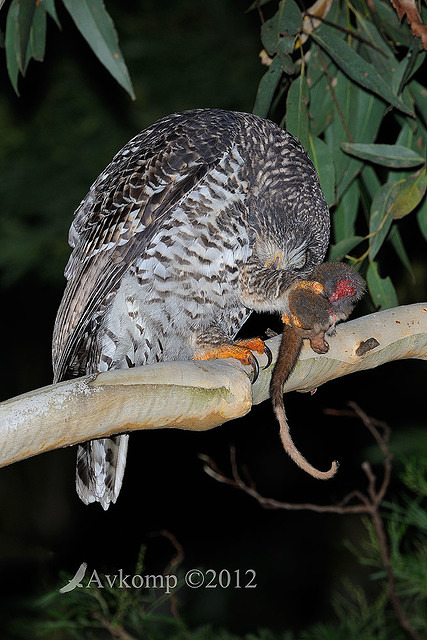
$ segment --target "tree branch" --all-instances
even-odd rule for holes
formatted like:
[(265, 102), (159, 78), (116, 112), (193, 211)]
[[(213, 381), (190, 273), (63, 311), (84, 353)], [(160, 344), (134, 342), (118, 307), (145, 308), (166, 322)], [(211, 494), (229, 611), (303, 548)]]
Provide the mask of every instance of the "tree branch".
[(407, 636), (413, 640), (422, 640), (420, 636), (413, 627), (406, 613), (396, 585), (396, 577), (393, 571), (390, 547), (387, 537), (384, 522), (380, 512), (380, 507), (390, 483), (393, 457), (389, 447), (390, 428), (386, 424), (368, 416), (358, 405), (352, 402), (350, 405), (352, 412), (337, 411), (336, 414), (358, 416), (377, 443), (384, 457), (384, 477), (377, 490), (377, 478), (374, 474), (370, 465), (367, 461), (362, 463), (362, 468), (368, 481), (368, 486), (365, 493), (358, 490), (354, 490), (345, 496), (338, 504), (322, 505), (307, 503), (288, 503), (263, 496), (257, 490), (253, 482), (244, 481), (239, 473), (234, 446), (230, 448), (231, 476), (224, 474), (210, 457), (202, 454), (198, 456), (204, 463), (204, 471), (218, 482), (227, 484), (244, 492), (256, 500), (265, 509), (281, 509), (289, 511), (310, 511), (319, 513), (350, 514), (369, 515), (377, 538), (379, 557), (386, 576), (388, 596), (398, 621)]
[[(248, 413), (253, 405), (268, 399), (271, 373), (280, 345), (280, 335), (267, 341), (273, 355), (273, 362), (269, 370), (261, 370), (258, 380), (251, 386), (249, 375), (251, 370), (232, 360), (171, 362), (91, 375), (45, 387), (9, 400), (0, 404), (0, 467), (57, 448), (71, 445), (91, 439), (139, 429), (178, 428), (198, 431), (207, 430)], [(335, 336), (329, 339), (330, 349), (327, 355), (317, 355), (305, 344), (297, 366), (285, 386), (285, 392), (295, 390), (308, 391), (336, 378), (357, 371), (374, 368), (388, 361), (409, 358), (427, 359), (427, 303), (404, 306), (376, 313), (340, 325)]]

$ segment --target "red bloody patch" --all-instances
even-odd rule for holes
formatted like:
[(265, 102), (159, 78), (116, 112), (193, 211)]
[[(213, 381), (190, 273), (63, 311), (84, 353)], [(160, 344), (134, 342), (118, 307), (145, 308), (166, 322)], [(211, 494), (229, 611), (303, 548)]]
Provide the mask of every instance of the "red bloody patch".
[(336, 302), (344, 298), (354, 296), (357, 292), (355, 285), (351, 282), (353, 281), (348, 279), (339, 281), (332, 296), (329, 299), (330, 302)]

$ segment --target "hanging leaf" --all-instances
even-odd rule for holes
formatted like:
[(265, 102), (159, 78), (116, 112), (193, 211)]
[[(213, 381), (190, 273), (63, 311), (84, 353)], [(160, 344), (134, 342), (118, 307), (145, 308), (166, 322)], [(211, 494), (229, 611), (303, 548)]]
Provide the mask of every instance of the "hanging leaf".
[(399, 21), (396, 12), (392, 9), (391, 4), (383, 2), (382, 0), (371, 0), (374, 8), (373, 11), (379, 16), (381, 27), (394, 42), (398, 45), (404, 45), (409, 47), (413, 44), (413, 39), (410, 30), (406, 21)]
[(394, 219), (399, 219), (407, 215), (414, 210), (421, 201), (425, 194), (427, 185), (426, 172), (425, 167), (422, 171), (406, 179), (401, 180), (396, 183), (394, 188), (390, 195), (391, 202), (391, 213)]
[(46, 30), (46, 11), (42, 2), (37, 3), (30, 31), (30, 39), (27, 54), (28, 60), (27, 65), (31, 57), (38, 61), (43, 61), (45, 52)]
[(417, 219), (420, 230), (424, 237), (427, 242), (427, 198), (425, 198), (421, 206), (418, 211), (417, 215)]
[(377, 144), (342, 143), (341, 148), (346, 152), (359, 158), (373, 162), (387, 167), (396, 168), (407, 168), (417, 166), (424, 163), (424, 158), (411, 149), (401, 145)]
[(359, 236), (352, 236), (342, 240), (334, 245), (331, 245), (328, 256), (328, 261), (336, 261), (341, 260), (353, 250), (353, 249), (366, 239)]
[(45, 9), (47, 13), (55, 22), (58, 28), (61, 28), (57, 14), (55, 6), (55, 1), (53, 0), (39, 0), (40, 4), (44, 5)]
[(11, 4), (8, 11), (6, 23), (5, 45), (6, 55), (6, 60), (8, 75), (16, 94), (19, 95), (18, 87), (19, 61), (20, 40), (19, 35), (19, 9), (20, 5), (19, 0), (12, 0)]
[(309, 135), (310, 144), (307, 150), (315, 167), (318, 174), (321, 187), (326, 199), (328, 206), (332, 206), (336, 201), (335, 188), (335, 168), (331, 152), (325, 142), (319, 138)]
[(327, 85), (326, 76), (323, 81), (319, 81), (316, 86), (310, 89), (310, 103), (317, 106), (310, 109), (310, 113), (311, 119), (310, 124), (310, 128), (313, 135), (317, 136), (321, 135), (332, 122), (334, 109), (333, 108), (333, 102), (331, 93)]
[(371, 260), (374, 260), (386, 237), (390, 229), (393, 219), (398, 219), (403, 217), (413, 211), (423, 198), (426, 190), (426, 173), (424, 168), (422, 171), (409, 178), (387, 183), (380, 188), (376, 193), (372, 203), (370, 218), (370, 232), (371, 236), (369, 254)]
[(333, 121), (325, 131), (325, 139), (332, 153), (335, 163), (338, 200), (345, 193), (362, 168), (362, 161), (345, 153), (341, 147), (344, 140), (349, 141), (355, 139), (361, 142), (370, 142), (374, 140), (378, 132), (385, 110), (385, 103), (376, 96), (355, 84), (344, 74), (340, 70), (334, 78), (330, 90), (333, 94)]
[(262, 117), (266, 117), (282, 74), (281, 60), (276, 55), (267, 71), (263, 76), (259, 84), (254, 107), (253, 108), (253, 113)]
[(408, 255), (404, 246), (402, 238), (398, 228), (395, 224), (391, 230), (390, 234), (389, 239), (392, 245), (395, 250), (398, 257), (403, 265), (409, 273), (413, 282), (415, 282), (415, 276)]
[(401, 111), (410, 115), (414, 115), (411, 109), (391, 91), (391, 89), (383, 79), (377, 72), (374, 67), (352, 49), (345, 40), (336, 36), (333, 28), (322, 26), (321, 37), (318, 32), (313, 32), (312, 36), (318, 44), (352, 80), (378, 95)]
[[(377, 135), (386, 109), (385, 103), (372, 93), (353, 84), (350, 95), (351, 99), (348, 123), (353, 139), (362, 143), (367, 142), (369, 143), (375, 139)], [(338, 186), (337, 191), (339, 197), (345, 192), (348, 186), (361, 169), (361, 165), (359, 161), (348, 156), (350, 161), (347, 173), (343, 177)], [(340, 150), (341, 158), (347, 155)]]
[(29, 44), (30, 36), (30, 32), (36, 6), (36, 0), (27, 0), (24, 2), (19, 2), (18, 31), (19, 36), (18, 41), (17, 59), (20, 72), (24, 75), (25, 74), (30, 57), (27, 56), (27, 51)]
[(391, 208), (392, 200), (390, 197), (395, 187), (395, 183), (387, 183), (380, 188), (376, 193), (372, 203), (370, 215), (370, 241), (369, 256), (371, 261), (373, 261), (386, 238), (393, 220)]
[(302, 17), (301, 10), (295, 0), (281, 0), (278, 13), (278, 33), (280, 34), (285, 33), (289, 35), (295, 35), (301, 30), (303, 18)]
[(282, 37), (279, 41), (277, 49), (277, 55), (280, 60), (282, 67), (283, 71), (288, 75), (293, 75), (295, 72), (295, 65), (290, 55), (293, 49), (294, 39), (289, 37)]
[(261, 39), (264, 47), (270, 55), (274, 55), (278, 50), (279, 41), (282, 37), (291, 36), (290, 40), (292, 44), (291, 52), (293, 49), (294, 36), (299, 32), (302, 26), (302, 16), (301, 11), (294, 0), (282, 0), (279, 4), (279, 9), (274, 16), (265, 22), (261, 29)]
[(414, 80), (410, 83), (409, 88), (410, 92), (419, 110), (420, 115), (423, 120), (425, 125), (427, 126), (427, 88), (417, 82)]
[(63, 0), (65, 5), (77, 27), (97, 57), (116, 80), (130, 95), (134, 99), (135, 95), (126, 65), (119, 47), (117, 34), (110, 16), (105, 8), (103, 0)]
[(398, 301), (396, 292), (390, 277), (381, 278), (378, 272), (378, 268), (376, 262), (371, 262), (369, 265), (366, 278), (369, 291), (376, 308), (383, 309), (391, 308), (398, 305)]
[[(378, 177), (376, 173), (371, 165), (364, 165), (360, 175), (361, 175), (361, 181), (366, 198), (366, 203), (373, 200), (377, 192), (380, 188), (381, 184)], [(369, 206), (366, 206), (366, 210), (370, 208)]]
[[(334, 237), (337, 244), (355, 235), (355, 224), (357, 216), (359, 204), (359, 189), (358, 182), (354, 181), (341, 199), (336, 209), (333, 214), (333, 221)], [(351, 249), (346, 250), (350, 251)]]
[(309, 95), (307, 85), (304, 77), (301, 74), (297, 79), (292, 82), (288, 92), (286, 104), (286, 126), (287, 130), (298, 138), (301, 142), (306, 150), (309, 148), (309, 128), (308, 101)]

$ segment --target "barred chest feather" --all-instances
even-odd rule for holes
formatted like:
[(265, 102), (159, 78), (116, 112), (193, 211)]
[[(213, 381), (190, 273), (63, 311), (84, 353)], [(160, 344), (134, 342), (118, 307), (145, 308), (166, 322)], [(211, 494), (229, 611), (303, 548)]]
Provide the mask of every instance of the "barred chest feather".
[[(189, 360), (194, 356), (196, 335), (216, 323), (232, 340), (250, 313), (238, 297), (238, 278), (240, 270), (251, 254), (244, 205), (244, 182), (231, 199), (228, 190), (228, 206), (224, 207), (223, 190), (225, 186), (216, 176), (233, 175), (232, 170), (237, 167), (219, 167), (223, 170), (210, 175), (210, 179), (187, 196), (185, 204), (177, 207), (163, 226), (153, 237), (145, 252), (130, 265), (98, 333), (100, 359), (99, 370), (137, 366), (165, 360)], [(242, 217), (236, 216), (236, 204), (241, 204)]]

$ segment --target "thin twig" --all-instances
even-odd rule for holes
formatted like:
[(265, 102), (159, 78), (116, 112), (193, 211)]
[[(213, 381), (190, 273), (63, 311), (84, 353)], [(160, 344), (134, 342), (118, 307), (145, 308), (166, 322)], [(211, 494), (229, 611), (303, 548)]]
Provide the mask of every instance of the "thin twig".
[[(174, 534), (167, 530), (163, 529), (159, 531), (151, 533), (149, 537), (161, 536), (169, 540), (175, 549), (176, 553), (163, 570), (163, 575), (165, 576), (169, 575), (172, 571), (182, 563), (184, 559), (184, 551), (183, 547)], [(184, 635), (189, 637), (183, 621), (178, 610), (178, 602), (176, 594), (171, 590), (170, 597), (170, 606), (172, 614), (179, 624)]]
[(264, 24), (265, 20), (260, 4), (259, 0), (255, 0), (255, 4), (258, 12), (261, 24), (262, 25)]
[(108, 619), (103, 616), (99, 614), (94, 614), (94, 618), (101, 622), (105, 629), (109, 631), (112, 637), (117, 639), (124, 640), (138, 640), (135, 636), (130, 635), (123, 627), (114, 625)]
[(389, 599), (401, 628), (411, 640), (422, 640), (413, 628), (405, 613), (397, 592), (391, 561), (391, 557), (386, 533), (379, 509), (389, 485), (391, 476), (393, 455), (389, 448), (390, 429), (388, 425), (369, 416), (355, 402), (349, 402), (350, 410), (327, 410), (327, 414), (351, 417), (358, 417), (369, 431), (383, 453), (384, 459), (384, 476), (379, 488), (377, 489), (377, 478), (368, 462), (363, 462), (362, 468), (367, 478), (368, 485), (366, 494), (356, 490), (349, 493), (336, 505), (319, 505), (307, 503), (287, 503), (263, 496), (256, 490), (254, 483), (250, 479), (249, 484), (241, 479), (238, 468), (235, 447), (231, 445), (230, 450), (231, 478), (224, 474), (212, 459), (205, 455), (198, 456), (204, 461), (204, 470), (217, 481), (234, 487), (253, 497), (263, 508), (288, 510), (289, 511), (306, 510), (319, 513), (352, 514), (367, 514), (372, 521), (379, 545), (380, 559), (386, 574), (387, 586)]
[[(222, 472), (211, 458), (205, 455), (198, 455), (204, 462), (204, 471), (217, 481), (229, 485), (242, 491), (256, 500), (263, 507), (269, 509), (298, 511), (299, 510), (307, 510), (322, 513), (324, 512), (341, 514), (348, 513), (369, 513), (369, 507), (363, 504), (364, 495), (358, 492), (353, 492), (347, 496), (339, 503), (335, 505), (319, 505), (308, 503), (289, 503), (270, 498), (263, 496), (257, 491), (253, 485), (249, 485), (242, 480), (237, 470), (234, 454), (234, 447), (230, 447), (230, 459), (232, 470), (232, 477), (230, 478)], [(347, 503), (356, 497), (363, 503), (355, 506)]]
[(397, 593), (396, 585), (391, 562), (391, 557), (387, 538), (382, 519), (378, 509), (378, 493), (375, 492), (375, 477), (370, 467), (369, 463), (365, 462), (363, 467), (369, 481), (369, 486), (368, 491), (372, 501), (372, 506), (370, 515), (379, 544), (379, 551), (381, 559), (387, 578), (388, 596), (398, 621), (406, 635), (413, 640), (422, 640), (421, 636), (414, 630), (405, 613)]
[(160, 536), (165, 538), (170, 541), (176, 552), (170, 561), (166, 566), (163, 571), (163, 575), (167, 575), (171, 573), (171, 571), (182, 563), (184, 559), (184, 552), (183, 548), (181, 544), (177, 539), (175, 535), (167, 530), (163, 529), (156, 532), (151, 533), (150, 537)]

